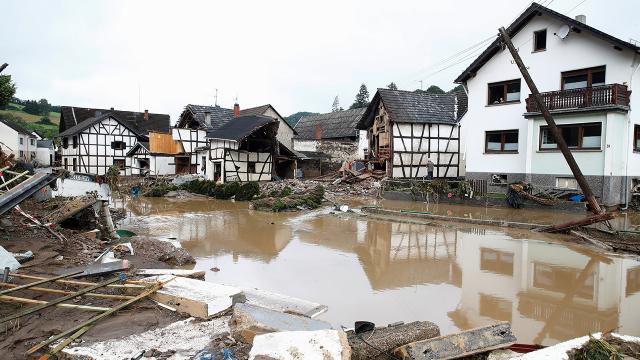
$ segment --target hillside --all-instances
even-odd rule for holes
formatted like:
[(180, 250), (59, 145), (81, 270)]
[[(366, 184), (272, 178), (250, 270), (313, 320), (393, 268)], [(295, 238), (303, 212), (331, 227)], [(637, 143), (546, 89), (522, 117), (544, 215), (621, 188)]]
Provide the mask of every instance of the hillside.
[(19, 104), (11, 103), (4, 110), (0, 110), (0, 117), (16, 122), (28, 129), (36, 131), (41, 134), (46, 138), (51, 138), (58, 134), (58, 126), (60, 119), (60, 113), (56, 112), (50, 112), (49, 115), (50, 124), (42, 123), (41, 120), (42, 116), (30, 114), (23, 111), (24, 106)]

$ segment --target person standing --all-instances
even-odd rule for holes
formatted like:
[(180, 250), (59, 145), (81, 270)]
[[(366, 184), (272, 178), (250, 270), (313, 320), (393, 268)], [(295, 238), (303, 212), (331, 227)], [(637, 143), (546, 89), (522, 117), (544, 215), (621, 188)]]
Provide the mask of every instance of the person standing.
[(430, 158), (428, 158), (427, 165), (427, 178), (428, 180), (432, 180), (433, 178), (434, 169), (435, 165)]

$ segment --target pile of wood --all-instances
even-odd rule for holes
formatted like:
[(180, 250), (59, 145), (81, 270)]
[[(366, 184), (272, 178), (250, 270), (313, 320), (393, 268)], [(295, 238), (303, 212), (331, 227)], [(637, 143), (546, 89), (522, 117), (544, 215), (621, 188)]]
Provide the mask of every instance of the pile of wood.
[(333, 173), (324, 175), (313, 179), (317, 181), (329, 182), (333, 185), (341, 184), (342, 183), (351, 184), (369, 179), (382, 180), (386, 175), (385, 171), (381, 170), (375, 170), (371, 171), (367, 170), (358, 171), (346, 168)]

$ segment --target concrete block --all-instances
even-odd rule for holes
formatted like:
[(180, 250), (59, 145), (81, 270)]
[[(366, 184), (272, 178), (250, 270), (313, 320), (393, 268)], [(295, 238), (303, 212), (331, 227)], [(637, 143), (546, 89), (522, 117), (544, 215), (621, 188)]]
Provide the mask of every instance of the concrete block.
[[(240, 289), (234, 287), (207, 282), (178, 276), (173, 280), (169, 282), (159, 291), (150, 296), (150, 298), (170, 307), (174, 308), (179, 312), (185, 313), (198, 318), (207, 319), (219, 314), (231, 308), (234, 304), (245, 301), (244, 295)], [(149, 281), (166, 281), (175, 277), (171, 275), (162, 275), (143, 279)]]
[(426, 340), (411, 343), (396, 349), (395, 355), (405, 359), (414, 359), (418, 360), (435, 359), (453, 359), (507, 347), (514, 344), (517, 340), (511, 331), (511, 325), (507, 322), (502, 322), (492, 325), (473, 329), (454, 334), (442, 336)]
[(324, 305), (306, 300), (288, 296), (263, 290), (254, 288), (241, 288), (246, 297), (246, 303), (281, 312), (286, 313), (304, 316), (310, 318), (314, 318), (327, 311), (328, 307)]
[(267, 359), (290, 360), (298, 359), (313, 360), (347, 360), (351, 358), (351, 353), (345, 333), (340, 330), (320, 330), (316, 331), (297, 331), (279, 332), (260, 335), (256, 337), (249, 355), (249, 360)]
[(301, 316), (283, 313), (261, 307), (248, 304), (239, 303), (234, 306), (233, 313), (230, 323), (231, 333), (236, 339), (251, 343), (256, 335), (274, 332), (285, 331), (308, 331), (332, 329), (331, 324), (323, 321), (316, 320)]

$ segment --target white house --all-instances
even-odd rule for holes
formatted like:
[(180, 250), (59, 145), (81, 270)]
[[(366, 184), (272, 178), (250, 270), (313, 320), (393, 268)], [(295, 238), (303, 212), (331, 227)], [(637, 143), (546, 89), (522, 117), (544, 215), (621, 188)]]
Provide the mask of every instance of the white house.
[(161, 114), (152, 114), (147, 111), (140, 113), (116, 110), (86, 109), (63, 106), (61, 109), (60, 132), (58, 136), (61, 140), (60, 149), (62, 164), (67, 170), (89, 174), (104, 175), (112, 165), (118, 165), (121, 170), (121, 175), (132, 175), (135, 167), (136, 171), (139, 164), (133, 164), (132, 157), (128, 154), (139, 141), (148, 141), (148, 133), (152, 130), (169, 132), (169, 116)]
[[(573, 19), (534, 3), (508, 27), (507, 31), (540, 91), (574, 156), (595, 193), (605, 205), (624, 204), (630, 196), (629, 190), (640, 176), (640, 118), (631, 116), (631, 108), (640, 104), (637, 96), (631, 96), (631, 92), (640, 89), (637, 70), (640, 63), (639, 47), (586, 25), (584, 15)], [(578, 189), (575, 179), (547, 129), (546, 123), (530, 95), (527, 87), (508, 50), (496, 39), (455, 81), (465, 86), (469, 97), (468, 111), (462, 123), (463, 136), (466, 140), (466, 178), (471, 179), (483, 179), (495, 185), (518, 181), (530, 182), (538, 189), (566, 188)], [(489, 186), (493, 190), (504, 192), (504, 188)]]
[(37, 160), (39, 166), (44, 167), (48, 167), (53, 166), (54, 162), (55, 154), (55, 146), (53, 140), (48, 140), (37, 140), (36, 160)]
[(36, 158), (37, 138), (32, 133), (32, 132), (13, 122), (12, 121), (0, 118), (0, 147), (4, 153), (12, 153), (17, 158), (28, 162)]
[(208, 146), (198, 149), (198, 157), (207, 160), (205, 167), (205, 174), (207, 179), (221, 182), (234, 181), (270, 181), (272, 177), (272, 172), (278, 144), (277, 135), (279, 122), (272, 117), (257, 115), (241, 116), (234, 118), (217, 129), (207, 132)]
[(461, 163), (460, 150), (461, 139), (459, 121), (465, 115), (467, 96), (463, 93), (432, 94), (410, 91), (378, 89), (357, 126), (361, 130), (367, 130), (368, 150), (367, 158), (374, 168), (386, 171), (388, 177), (397, 178), (421, 178), (427, 176), (427, 163), (430, 158), (434, 164), (434, 178), (456, 178), (464, 175), (464, 169)]

